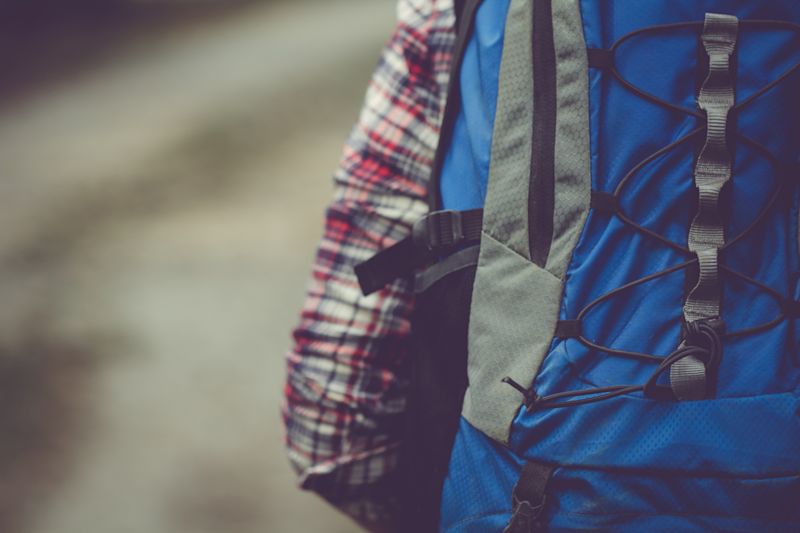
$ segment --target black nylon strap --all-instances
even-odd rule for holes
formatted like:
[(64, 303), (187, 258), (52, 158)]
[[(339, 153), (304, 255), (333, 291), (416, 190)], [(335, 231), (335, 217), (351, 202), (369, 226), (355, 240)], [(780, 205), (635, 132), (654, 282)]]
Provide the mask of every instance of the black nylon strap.
[(582, 320), (562, 320), (557, 322), (555, 334), (555, 338), (563, 339), (576, 338), (581, 337), (583, 333), (582, 328)]
[(788, 317), (795, 318), (800, 318), (800, 301), (788, 300), (783, 301), (783, 310), (784, 314)]
[(589, 68), (606, 69), (613, 67), (614, 61), (614, 55), (612, 50), (608, 49), (597, 49), (589, 48), (587, 50), (588, 64)]
[(418, 250), (414, 245), (411, 237), (407, 237), (394, 245), (378, 253), (368, 260), (356, 265), (354, 269), (363, 294), (367, 296), (377, 291), (390, 282), (409, 274), (416, 268), (417, 263), (424, 261), (419, 256)]
[(598, 211), (609, 213), (617, 213), (619, 209), (619, 203), (617, 198), (614, 194), (600, 191), (591, 191), (590, 207)]
[(541, 515), (546, 504), (546, 489), (555, 466), (528, 460), (524, 466), (521, 474), (512, 494), (513, 513), (509, 523), (502, 533), (536, 533), (543, 530), (543, 525), (541, 521)]
[(461, 245), (480, 241), (482, 227), (483, 209), (475, 209), (466, 211), (437, 211), (429, 214), (415, 223), (411, 235), (392, 246), (379, 252), (371, 258), (355, 266), (355, 272), (362, 291), (365, 296), (375, 292), (396, 279), (410, 275), (413, 271), (426, 265), (438, 256), (452, 251)]

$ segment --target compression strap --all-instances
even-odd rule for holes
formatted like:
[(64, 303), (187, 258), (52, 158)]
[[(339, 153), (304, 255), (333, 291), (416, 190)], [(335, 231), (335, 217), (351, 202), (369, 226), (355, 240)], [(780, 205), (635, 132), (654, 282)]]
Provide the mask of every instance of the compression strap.
[(415, 223), (410, 236), (383, 250), (368, 260), (356, 265), (355, 272), (364, 295), (372, 294), (394, 280), (407, 276), (439, 257), (451, 253), (464, 245), (479, 242), (482, 228), (483, 212), (481, 208), (464, 211), (447, 210), (432, 212)]
[[(735, 104), (735, 82), (732, 66), (732, 58), (737, 44), (739, 21), (735, 16), (707, 13), (702, 34), (702, 42), (709, 59), (709, 73), (699, 93), (698, 105), (706, 114), (706, 141), (695, 166), (695, 184), (699, 194), (698, 210), (689, 231), (688, 248), (697, 255), (699, 270), (697, 283), (690, 292), (684, 306), (684, 318), (687, 323), (719, 319), (721, 311), (721, 295), (719, 251), (725, 244), (725, 227), (722, 215), (721, 193), (732, 177), (732, 157), (728, 144), (728, 117)], [(698, 400), (706, 398), (712, 386), (706, 362), (691, 356), (676, 361), (670, 369), (670, 383), (675, 396), (681, 400)]]

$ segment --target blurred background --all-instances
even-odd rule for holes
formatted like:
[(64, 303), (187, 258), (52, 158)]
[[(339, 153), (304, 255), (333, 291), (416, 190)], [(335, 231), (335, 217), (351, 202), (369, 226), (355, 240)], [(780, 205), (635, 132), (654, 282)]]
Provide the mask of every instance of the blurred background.
[(283, 358), (303, 294), (341, 146), (356, 116), (370, 75), (395, 16), (393, 0), (0, 0), (0, 334), (0, 533), (146, 533), (355, 532), (358, 528), (313, 496), (299, 492), (283, 452), (279, 408), (284, 371)]

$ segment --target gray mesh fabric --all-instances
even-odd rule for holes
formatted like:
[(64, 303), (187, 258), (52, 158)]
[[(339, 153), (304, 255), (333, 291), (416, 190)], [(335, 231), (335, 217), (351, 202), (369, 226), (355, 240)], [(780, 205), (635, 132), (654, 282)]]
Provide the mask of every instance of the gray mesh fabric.
[(561, 281), (547, 271), (539, 267), (488, 235), (484, 234), (474, 289), (470, 321), (468, 374), (470, 386), (466, 392), (463, 415), (470, 423), (494, 439), (506, 443), (511, 423), (522, 402), (520, 393), (500, 380), (507, 376), (521, 383), (531, 383), (551, 342), (555, 329), (561, 294)]
[(591, 190), (588, 103), (588, 61), (578, 1), (569, 0), (557, 0), (552, 3), (554, 36), (557, 67), (557, 107), (555, 162), (555, 194), (553, 232), (553, 239), (546, 267), (550, 272), (559, 277), (563, 277), (580, 234), (589, 208)]
[(507, 443), (511, 424), (522, 402), (520, 393), (500, 381), (507, 376), (527, 386), (532, 383), (552, 341), (558, 317), (562, 293), (562, 279), (588, 213), (590, 194), (588, 93), (588, 67), (578, 0), (553, 0), (554, 41), (557, 60), (557, 101), (555, 172), (555, 215), (551, 253), (545, 270), (530, 260), (528, 228), (528, 209), (532, 140), (533, 84), (532, 45), (533, 7), (531, 0), (511, 0), (507, 21), (492, 149), (492, 155), (480, 255), (473, 292), (469, 337), (469, 388), (466, 394), (463, 414), (471, 424), (499, 442)]
[(484, 230), (526, 258), (530, 258), (528, 235), (528, 203), (532, 134), (533, 87), (531, 29), (532, 25), (532, 4), (530, 0), (511, 0), (508, 12), (503, 54), (500, 70), (498, 99), (493, 137), (489, 183), (484, 214)]

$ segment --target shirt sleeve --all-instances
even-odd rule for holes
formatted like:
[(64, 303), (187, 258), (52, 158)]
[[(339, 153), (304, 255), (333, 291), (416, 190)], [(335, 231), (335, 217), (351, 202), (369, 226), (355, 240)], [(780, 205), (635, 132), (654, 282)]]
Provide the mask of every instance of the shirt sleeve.
[(287, 357), (288, 370), (283, 409), (288, 454), (304, 488), (315, 491), (363, 523), (376, 523), (386, 518), (392, 507), (390, 480), (395, 469), (403, 424), (405, 375), (413, 294), (407, 281), (401, 280), (368, 297), (362, 296), (353, 271), (353, 266), (408, 235), (412, 224), (427, 211), (427, 186), (439, 133), (455, 37), (452, 0), (400, 0), (397, 10), (398, 22), (373, 75), (359, 119), (346, 144), (334, 179), (335, 195), (326, 212), (324, 233), (319, 247), (299, 325), (294, 332), (294, 344)]

